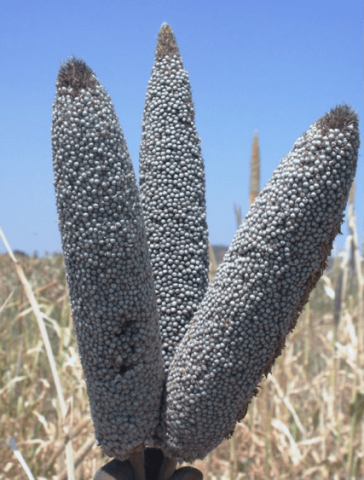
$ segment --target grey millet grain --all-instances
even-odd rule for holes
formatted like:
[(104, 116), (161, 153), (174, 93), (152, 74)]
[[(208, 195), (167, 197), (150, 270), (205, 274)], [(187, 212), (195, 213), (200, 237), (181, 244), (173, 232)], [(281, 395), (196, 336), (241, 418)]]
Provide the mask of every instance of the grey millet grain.
[(252, 205), (244, 221), (237, 231), (230, 247), (174, 356), (167, 379), (167, 398), (160, 433), (164, 438), (163, 453), (177, 459), (191, 462), (206, 455), (233, 433), (236, 423), (246, 415), (248, 405), (264, 375), (269, 373), (276, 357), (281, 353), (285, 337), (294, 327), (302, 309), (323, 271), (335, 237), (339, 232), (350, 188), (355, 174), (359, 144), (358, 120), (356, 114), (347, 106), (338, 106), (311, 126), (305, 134), (296, 141), (290, 153), (283, 158), (270, 180)]
[(124, 460), (147, 444), (153, 444), (154, 431), (159, 419), (163, 377), (163, 366), (156, 300), (143, 219), (135, 177), (124, 137), (110, 98), (90, 68), (82, 60), (72, 59), (61, 66), (57, 81), (57, 90), (53, 108), (52, 142), (54, 175), (58, 215), (73, 317), (79, 352), (86, 381), (96, 438), (106, 455)]
[(207, 287), (209, 263), (208, 252), (208, 235), (206, 217), (204, 162), (201, 153), (200, 142), (194, 122), (194, 111), (188, 74), (184, 68), (175, 38), (170, 25), (163, 24), (159, 32), (154, 65), (148, 85), (142, 124), (143, 130), (140, 151), (140, 194), (145, 221), (160, 318), (164, 362), (167, 370), (173, 357), (176, 347), (182, 339), (195, 311), (202, 300)]

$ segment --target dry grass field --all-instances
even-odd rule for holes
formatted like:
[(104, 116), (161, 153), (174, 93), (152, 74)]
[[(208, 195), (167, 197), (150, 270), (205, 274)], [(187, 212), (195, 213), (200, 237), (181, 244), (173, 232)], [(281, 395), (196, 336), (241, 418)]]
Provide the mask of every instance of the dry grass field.
[[(262, 381), (259, 394), (250, 405), (248, 415), (237, 427), (233, 438), (223, 443), (203, 461), (197, 461), (195, 465), (203, 471), (205, 480), (220, 479), (364, 479), (364, 404), (363, 297), (362, 270), (362, 261), (357, 250), (348, 243), (341, 257), (331, 258), (330, 266), (314, 290), (294, 332), (289, 335), (283, 355), (278, 359), (270, 376)], [(94, 472), (106, 461), (94, 440), (87, 395), (73, 330), (62, 255), (53, 255), (42, 258), (17, 256), (38, 303), (50, 342), (67, 409), (62, 416), (59, 398), (36, 318), (10, 255), (0, 255), (0, 479), (22, 480), (27, 478), (18, 453), (35, 478), (65, 480), (67, 476), (66, 459), (73, 458), (76, 480), (91, 479)], [(70, 453), (65, 456), (66, 444)], [(18, 451), (13, 452), (15, 441)]]

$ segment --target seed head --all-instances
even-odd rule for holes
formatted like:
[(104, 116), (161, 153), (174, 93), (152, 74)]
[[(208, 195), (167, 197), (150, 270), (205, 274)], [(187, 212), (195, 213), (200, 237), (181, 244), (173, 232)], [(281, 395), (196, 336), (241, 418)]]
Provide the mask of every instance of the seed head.
[(209, 262), (208, 257), (208, 236), (206, 220), (205, 185), (204, 163), (201, 155), (200, 142), (194, 123), (194, 111), (188, 75), (183, 66), (174, 35), (169, 25), (163, 24), (159, 32), (155, 60), (148, 86), (143, 117), (143, 130), (140, 151), (140, 197), (142, 203), (160, 316), (160, 321), (164, 361), (167, 370), (174, 354), (175, 348), (182, 339), (193, 315), (202, 299), (207, 287)]
[(358, 120), (355, 114), (347, 105), (335, 108), (310, 127), (308, 131), (296, 141), (291, 151), (281, 162), (274, 172), (272, 177), (256, 199), (234, 237), (233, 241), (188, 328), (187, 333), (178, 347), (169, 370), (165, 409), (160, 434), (164, 439), (164, 454), (189, 462), (205, 456), (233, 433), (236, 422), (243, 418), (263, 376), (269, 374), (274, 362), (284, 346), (286, 336), (294, 327), (301, 311), (326, 266), (335, 236), (339, 233), (350, 188), (355, 174), (359, 144)]
[(124, 460), (145, 444), (152, 442), (155, 428), (159, 420), (163, 375), (163, 367), (156, 300), (143, 219), (135, 178), (125, 140), (110, 98), (90, 68), (82, 60), (72, 59), (61, 66), (53, 109), (52, 141), (54, 177), (59, 225), (77, 343), (86, 382), (96, 437), (105, 454)]

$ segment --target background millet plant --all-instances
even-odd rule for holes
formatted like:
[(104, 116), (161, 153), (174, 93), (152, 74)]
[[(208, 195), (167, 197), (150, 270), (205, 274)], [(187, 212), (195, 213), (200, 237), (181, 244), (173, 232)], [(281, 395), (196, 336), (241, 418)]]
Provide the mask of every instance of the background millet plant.
[[(277, 475), (282, 474), (299, 476), (305, 472), (306, 478), (313, 478), (317, 474), (322, 475), (322, 478), (330, 478), (331, 473), (345, 471), (359, 474), (362, 469), (359, 444), (362, 440), (360, 424), (362, 416), (361, 402), (362, 380), (356, 367), (362, 363), (362, 343), (360, 335), (359, 324), (361, 317), (358, 308), (362, 307), (362, 288), (360, 271), (361, 267), (360, 261), (355, 264), (357, 275), (350, 271), (348, 278), (353, 280), (346, 291), (345, 303), (341, 305), (337, 302), (333, 320), (335, 327), (334, 332), (341, 331), (341, 337), (334, 336), (334, 344), (327, 340), (328, 333), (331, 329), (330, 316), (322, 324), (322, 338), (317, 336), (315, 332), (319, 325), (315, 323), (315, 311), (323, 311), (322, 296), (324, 286), (335, 285), (335, 278), (340, 279), (341, 266), (336, 261), (330, 273), (330, 277), (326, 276), (321, 284), (321, 291), (317, 292), (317, 302), (311, 310), (305, 310), (305, 321), (291, 335), (295, 341), (284, 352), (283, 356), (278, 360), (280, 368), (274, 369), (278, 374), (278, 381), (274, 376), (270, 376), (271, 380), (263, 395), (254, 400), (255, 407), (251, 411), (249, 418), (239, 424), (235, 436), (235, 442), (230, 445), (230, 454), (223, 443), (213, 456), (208, 457), (205, 465), (199, 463), (207, 478), (212, 475), (216, 475), (230, 470), (234, 478), (238, 477), (245, 478), (265, 478), (269, 475)], [(47, 305), (48, 318), (56, 317), (59, 323), (48, 321), (55, 329), (51, 334), (54, 351), (58, 352), (58, 365), (60, 369), (64, 366), (64, 376), (68, 376), (72, 379), (71, 383), (63, 381), (63, 385), (68, 394), (68, 385), (74, 385), (73, 378), (77, 372), (76, 383), (77, 387), (76, 391), (69, 391), (71, 397), (77, 399), (79, 407), (69, 407), (72, 414), (69, 418), (70, 423), (79, 421), (75, 429), (76, 446), (80, 447), (75, 456), (80, 466), (77, 473), (80, 478), (89, 478), (99, 465), (97, 462), (80, 462), (81, 454), (87, 455), (87, 450), (81, 453), (86, 437), (91, 434), (87, 430), (91, 424), (82, 420), (87, 411), (87, 404), (80, 366), (77, 366), (77, 357), (71, 356), (74, 351), (74, 341), (71, 334), (71, 323), (70, 311), (68, 306), (64, 280), (61, 273), (58, 279), (53, 280), (52, 272), (61, 271), (52, 266), (50, 270), (41, 272), (34, 270), (32, 275), (34, 287), (41, 302), (42, 309), (45, 310)], [(38, 442), (34, 446), (25, 444), (24, 448), (29, 449), (28, 460), (35, 474), (44, 474), (55, 473), (56, 467), (61, 475), (62, 463), (55, 464), (55, 458), (62, 453), (62, 442), (59, 444), (61, 448), (56, 449), (57, 438), (62, 436), (61, 424), (57, 423), (54, 410), (50, 401), (51, 408), (44, 409), (46, 398), (52, 399), (51, 378), (48, 384), (44, 382), (44, 393), (39, 402), (31, 403), (30, 408), (31, 418), (26, 420), (23, 425), (28, 427), (30, 432), (38, 425), (37, 436), (46, 434), (45, 440)], [(9, 273), (4, 283), (2, 279), (2, 290), (4, 297), (1, 313), (5, 312), (7, 321), (5, 325), (9, 334), (16, 331), (16, 325), (21, 325), (23, 321), (31, 321), (30, 309), (24, 308), (24, 299), (14, 297), (18, 293), (11, 293), (11, 285), (17, 285), (6, 259), (2, 259)], [(329, 134), (333, 135), (329, 143), (342, 141), (341, 134), (354, 133), (354, 154), (350, 160), (355, 162), (355, 138), (357, 125), (351, 111), (342, 107), (334, 111), (321, 122), (321, 128), (328, 138), (323, 143), (329, 140)], [(6, 388), (1, 390), (1, 395), (8, 400), (7, 405), (12, 408), (16, 406), (11, 403), (9, 395), (18, 395), (14, 390), (25, 382), (32, 392), (33, 385), (25, 374), (21, 379), (20, 373), (32, 372), (36, 379), (39, 374), (38, 368), (40, 356), (42, 355), (40, 347), (36, 351), (17, 349), (20, 358), (28, 351), (27, 355), (38, 355), (37, 361), (29, 366), (28, 370), (19, 371), (9, 377), (9, 383)], [(312, 142), (318, 142), (319, 138), (313, 139), (318, 129), (316, 125), (303, 139), (297, 142), (296, 151), (308, 151), (308, 147), (316, 147), (310, 155), (316, 156), (323, 145), (316, 145)], [(209, 449), (215, 439), (215, 434), (211, 437), (208, 423), (202, 422), (202, 428), (198, 431), (208, 439), (202, 444)], [(334, 197), (332, 197), (332, 214), (338, 209), (336, 214), (340, 217), (348, 192), (349, 179), (348, 183), (343, 185), (344, 192), (339, 206), (334, 207)], [(261, 202), (267, 211), (265, 203), (273, 198), (269, 194), (275, 196), (282, 192), (283, 187), (273, 188), (267, 193), (262, 192)], [(280, 181), (279, 172), (284, 180), (285, 172), (289, 178), (291, 173), (288, 168), (288, 159), (286, 162), (282, 161), (281, 169), (272, 180), (272, 185)], [(219, 282), (215, 282), (211, 287), (211, 293), (205, 297), (209, 312), (213, 314), (215, 310), (211, 308), (216, 294), (213, 289), (217, 287)], [(30, 339), (28, 329), (20, 329), (18, 335), (15, 334), (14, 338), (25, 338), (29, 345), (37, 339), (33, 331)], [(300, 398), (305, 399), (306, 410), (307, 414), (303, 419), (297, 415), (296, 406), (300, 403)], [(8, 472), (14, 471), (14, 479), (17, 474), (17, 465), (12, 462), (9, 454), (5, 466)], [(231, 253), (221, 271), (222, 273), (230, 265), (234, 268), (234, 263), (238, 263), (238, 258)], [(75, 236), (80, 240), (80, 246), (84, 247), (88, 238), (80, 228), (72, 228), (80, 234)], [(17, 410), (21, 416), (26, 401), (22, 394), (17, 403)], [(60, 292), (48, 301), (44, 293), (57, 287)], [(135, 262), (131, 261), (127, 266), (120, 262), (120, 269), (126, 268), (126, 272), (133, 275), (131, 267), (135, 267)], [(42, 261), (29, 259), (24, 263), (35, 266), (30, 268), (41, 268)], [(232, 246), (231, 252), (235, 252), (233, 247), (244, 249), (244, 239), (239, 238)], [(190, 455), (188, 451), (189, 445), (178, 446), (181, 457)], [(42, 278), (46, 279), (46, 275), (50, 275), (53, 281), (40, 285), (41, 289), (37, 292), (37, 280), (40, 284)], [(83, 282), (75, 286), (75, 297), (77, 301), (81, 296)], [(221, 431), (222, 425), (220, 417), (213, 417), (215, 424), (211, 426)], [(69, 261), (68, 270), (72, 269), (76, 271), (79, 267), (80, 257), (77, 262)], [(208, 336), (205, 345), (215, 336), (222, 343), (221, 332), (212, 332), (212, 337)], [(299, 386), (299, 378), (305, 377), (310, 387), (307, 392), (307, 386)], [(74, 174), (72, 162), (67, 173), (77, 181), (78, 176)], [(80, 202), (76, 206), (80, 206), (80, 212), (87, 213), (88, 206)], [(329, 398), (327, 394), (325, 372), (329, 372)], [(116, 435), (116, 448), (122, 447), (122, 438)], [(124, 149), (120, 151), (116, 151), (127, 162), (127, 155)], [(112, 235), (101, 234), (99, 240), (112, 239)], [(128, 195), (132, 195), (134, 182), (131, 175), (131, 180)], [(294, 151), (290, 153), (292, 163), (296, 160), (300, 163), (300, 154), (294, 160)], [(80, 306), (76, 304), (76, 310), (81, 311), (86, 302), (79, 302)], [(309, 161), (306, 166), (302, 164), (302, 171), (306, 172), (308, 168), (312, 168)], [(43, 373), (44, 379), (49, 375), (44, 361)], [(130, 334), (130, 341), (134, 334), (138, 335), (137, 329), (141, 326), (136, 326), (136, 330), (132, 330)], [(183, 352), (178, 358), (178, 352), (176, 359), (184, 365)], [(218, 389), (211, 391), (211, 400), (214, 404), (215, 395)], [(16, 362), (18, 371), (23, 369), (21, 360)], [(355, 238), (355, 222), (350, 221), (353, 229), (352, 238)], [(240, 235), (244, 235), (244, 231), (249, 231), (243, 223)], [(269, 396), (268, 389), (278, 393), (273, 397)], [(98, 93), (102, 100), (104, 94), (101, 86)], [(76, 219), (72, 215), (71, 220), (72, 225), (77, 225)], [(108, 272), (105, 264), (103, 273), (111, 275), (114, 272)], [(103, 345), (102, 351), (107, 358), (109, 354)], [(106, 384), (111, 381), (103, 376), (101, 380)], [(187, 391), (185, 399), (191, 398), (192, 392)], [(104, 404), (103, 408), (108, 411), (112, 410), (109, 405)], [(177, 434), (183, 433), (184, 429), (177, 427)], [(17, 432), (17, 426), (12, 422), (13, 428), (12, 432)], [(223, 312), (221, 306), (217, 301), (217, 310)], [(336, 299), (340, 298), (339, 287), (336, 293)], [(14, 370), (9, 361), (8, 367), (10, 372)], [(101, 169), (100, 173), (107, 176), (108, 172)], [(336, 133), (335, 128), (331, 128), (332, 132), (326, 131), (331, 127), (339, 127)], [(327, 171), (332, 171), (332, 165), (327, 165)], [(111, 310), (108, 314), (112, 322), (113, 315)], [(131, 294), (135, 294), (138, 290), (131, 288)], [(328, 301), (327, 306), (332, 309), (333, 304)], [(71, 370), (67, 362), (76, 366)], [(131, 429), (131, 432), (139, 433), (139, 429)], [(338, 347), (337, 338), (343, 339)], [(73, 131), (69, 127), (65, 134), (72, 135), (68, 130)], [(108, 195), (103, 192), (104, 197), (110, 197), (113, 192)], [(353, 177), (353, 172), (349, 172), (348, 178)], [(212, 378), (209, 377), (208, 382), (213, 385)], [(112, 225), (108, 226), (106, 220), (105, 227), (111, 229)], [(20, 438), (25, 434), (27, 439), (29, 434), (23, 432)], [(193, 348), (193, 339), (188, 348)], [(268, 424), (268, 433), (263, 427)], [(233, 348), (228, 346), (229, 352), (233, 352)], [(214, 373), (212, 368), (206, 375)], [(53, 462), (49, 462), (51, 451)], [(139, 244), (143, 249), (143, 243), (140, 239)], [(175, 447), (169, 443), (169, 448), (175, 449)], [(345, 347), (356, 346), (353, 350)], [(90, 149), (94, 153), (95, 144)], [(321, 401), (319, 400), (321, 391), (323, 396)], [(173, 400), (168, 406), (173, 408)], [(87, 251), (80, 249), (82, 255)], [(329, 123), (335, 118), (334, 125)], [(84, 281), (89, 282), (86, 274)], [(104, 251), (113, 253), (113, 249)], [(72, 251), (71, 254), (76, 255), (77, 251)], [(124, 263), (128, 264), (128, 259), (124, 259)], [(72, 68), (72, 61), (67, 67)], [(317, 413), (312, 418), (312, 411)], [(66, 105), (66, 110), (69, 111), (69, 105)], [(3, 425), (11, 425), (10, 421)], [(224, 278), (223, 273), (217, 274)], [(101, 112), (105, 115), (111, 112)], [(323, 188), (328, 188), (327, 182)], [(129, 235), (127, 242), (133, 236)], [(18, 315), (13, 315), (18, 309)], [(258, 202), (257, 208), (262, 207)], [(250, 215), (254, 216), (254, 209)], [(75, 314), (73, 310), (73, 317), (75, 321)], [(219, 362), (226, 361), (219, 358)], [(107, 208), (106, 211), (100, 213), (107, 214)], [(92, 444), (88, 449), (94, 448)], [(142, 232), (142, 226), (138, 230)], [(112, 248), (114, 242), (110, 242)], [(102, 286), (107, 282), (101, 282)], [(88, 335), (84, 335), (85, 341)], [(32, 393), (28, 397), (32, 399)], [(37, 411), (41, 407), (41, 413)], [(67, 93), (65, 96), (67, 104)], [(82, 257), (85, 261), (89, 259)], [(79, 172), (83, 173), (80, 167)], [(79, 189), (82, 195), (82, 188)], [(122, 140), (117, 140), (122, 144)], [(86, 211), (82, 210), (86, 206)], [(32, 271), (28, 271), (29, 276)], [(341, 293), (345, 289), (341, 288)], [(160, 365), (157, 360), (156, 365)], [(157, 373), (155, 378), (159, 378)], [(95, 422), (95, 412), (93, 416)], [(349, 430), (345, 427), (349, 425)], [(168, 436), (168, 426), (166, 430)], [(17, 475), (21, 475), (20, 470)], [(351, 124), (354, 128), (350, 129)], [(322, 232), (323, 235), (328, 232)], [(13, 318), (17, 319), (15, 323)], [(43, 385), (42, 381), (39, 386)], [(82, 68), (86, 68), (83, 64)], [(35, 384), (39, 383), (35, 380)]]

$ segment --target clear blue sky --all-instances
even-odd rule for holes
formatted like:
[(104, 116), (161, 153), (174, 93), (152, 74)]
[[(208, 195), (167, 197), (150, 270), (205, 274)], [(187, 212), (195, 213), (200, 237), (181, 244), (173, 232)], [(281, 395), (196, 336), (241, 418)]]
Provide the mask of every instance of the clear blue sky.
[[(234, 0), (122, 1), (118, 0), (6, 1), (0, 1), (0, 113), (1, 125), (0, 158), (0, 223), (12, 247), (29, 253), (61, 250), (54, 196), (50, 137), (52, 104), (55, 93), (55, 83), (60, 63), (72, 55), (83, 58), (94, 71), (112, 98), (137, 172), (142, 115), (147, 84), (153, 63), (156, 38), (160, 26), (165, 20), (174, 30), (185, 66), (189, 73), (196, 113), (196, 126), (202, 141), (202, 151), (206, 168), (207, 198), (207, 216), (211, 243), (229, 245), (235, 230), (234, 203), (241, 204), (244, 216), (248, 208), (248, 182), (250, 154), (254, 130), (258, 129), (262, 165), (261, 178), (264, 185), (283, 156), (288, 153), (297, 137), (332, 107), (343, 102), (350, 104), (359, 114), (361, 133), (363, 129), (363, 7), (361, 1), (311, 0), (300, 2), (289, 0)], [(363, 239), (363, 159), (361, 146), (357, 173), (356, 208), (360, 238)], [(5, 250), (0, 241), (0, 253)], [(336, 245), (343, 245), (343, 237)]]

